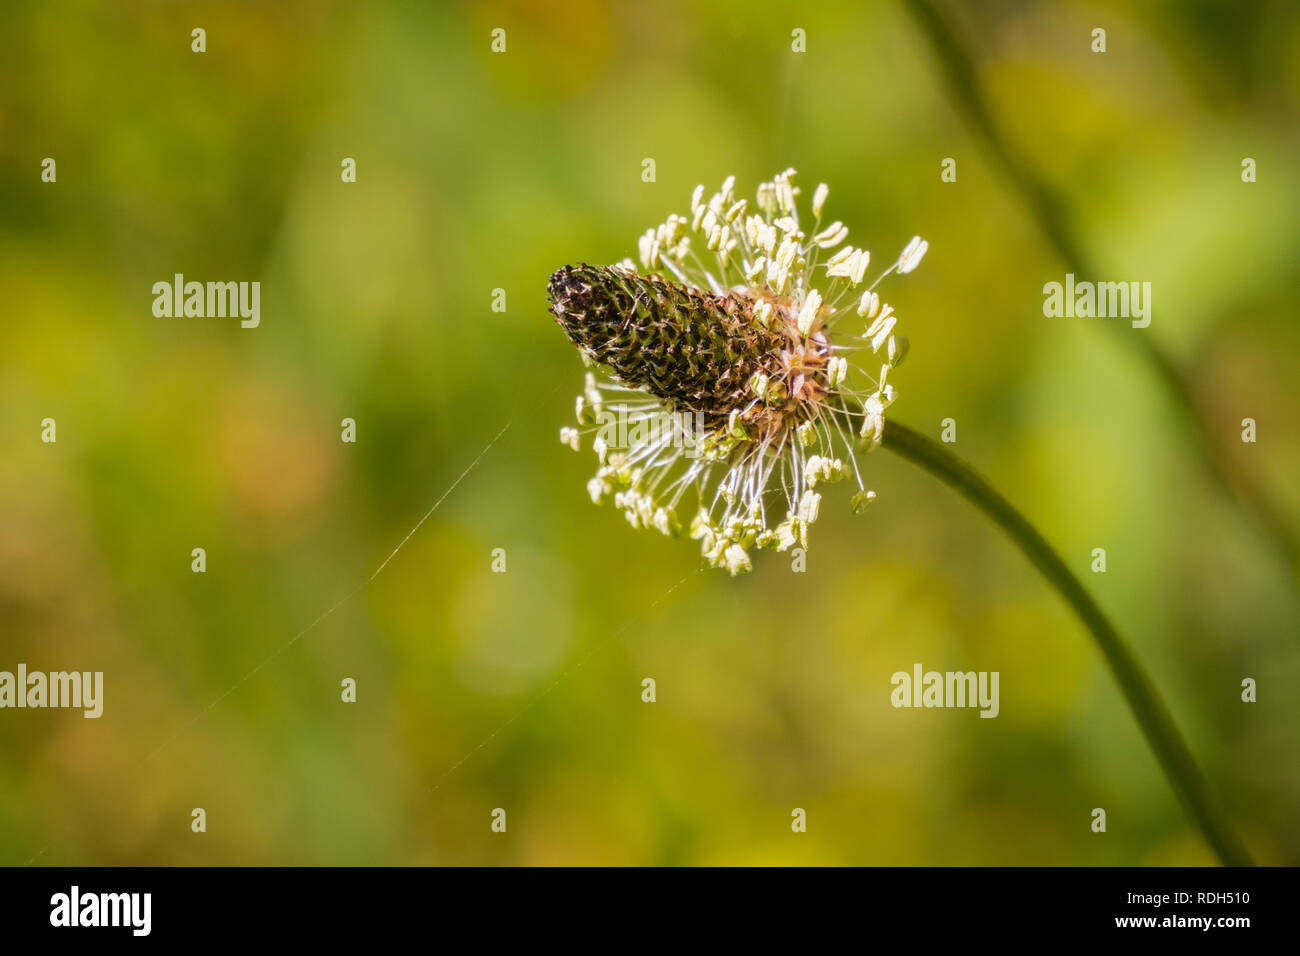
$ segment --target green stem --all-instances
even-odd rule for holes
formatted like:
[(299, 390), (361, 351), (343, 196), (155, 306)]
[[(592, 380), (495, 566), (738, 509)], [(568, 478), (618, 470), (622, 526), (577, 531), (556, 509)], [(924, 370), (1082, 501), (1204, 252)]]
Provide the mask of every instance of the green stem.
[(1063, 560), (1026, 519), (976, 471), (933, 440), (896, 422), (886, 421), (883, 445), (947, 483), (999, 525), (1077, 614), (1093, 636), (1147, 740), (1176, 794), (1221, 861), (1227, 865), (1253, 865), (1250, 855), (1221, 810), (1216, 805), (1190, 751), (1152, 681), (1132, 651)]
[[(934, 51), (951, 94), (969, 126), (983, 142), (1011, 186), (1019, 192), (1042, 232), (1067, 266), (1080, 275), (1095, 276), (1099, 274), (1079, 240), (1065, 201), (1027, 164), (1018, 159), (990, 109), (979, 79), (969, 46), (936, 7), (933, 0), (906, 0), (906, 7)], [(1196, 397), (1189, 375), (1148, 335), (1125, 335), (1124, 340), (1152, 367), (1193, 441), (1202, 462), (1213, 481), (1250, 519), (1288, 567), (1293, 585), (1300, 581), (1300, 542), (1284, 510), (1253, 475), (1235, 464), (1224, 450)], [(1105, 326), (1119, 332), (1122, 327), (1110, 322)]]

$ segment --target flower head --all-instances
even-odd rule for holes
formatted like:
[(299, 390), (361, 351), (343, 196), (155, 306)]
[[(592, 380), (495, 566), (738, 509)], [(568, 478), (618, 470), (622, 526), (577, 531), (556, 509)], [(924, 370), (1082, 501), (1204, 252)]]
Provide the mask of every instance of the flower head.
[[(918, 236), (872, 284), (865, 286), (869, 252), (844, 243), (849, 232), (841, 222), (821, 223), (828, 187), (819, 184), (812, 197), (812, 223), (801, 223), (793, 169), (759, 185), (754, 202), (736, 197), (732, 176), (706, 201), (703, 186), (695, 188), (689, 216), (673, 215), (639, 239), (639, 264), (565, 267), (551, 275), (548, 291), (552, 313), (590, 368), (576, 406), (579, 429), (562, 428), (561, 441), (578, 448), (581, 434), (591, 432), (599, 466), (587, 489), (595, 503), (611, 498), (633, 526), (698, 539), (707, 562), (735, 574), (751, 569), (750, 549), (807, 547), (808, 529), (820, 513), (821, 485), (851, 479), (858, 486), (850, 504), (857, 514), (875, 497), (863, 485), (854, 451), (874, 449), (881, 441), (884, 412), (896, 396), (887, 374), (906, 355), (906, 339), (893, 334), (897, 317), (874, 289), (884, 275), (913, 271), (928, 247)], [(865, 369), (851, 361), (863, 355), (872, 357)], [(684, 507), (695, 511), (683, 527)]]

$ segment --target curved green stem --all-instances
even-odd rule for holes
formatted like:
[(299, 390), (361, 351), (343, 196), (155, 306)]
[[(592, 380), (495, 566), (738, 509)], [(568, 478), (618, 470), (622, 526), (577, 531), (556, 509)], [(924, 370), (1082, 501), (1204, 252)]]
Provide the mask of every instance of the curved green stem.
[[(962, 115), (987, 147), (995, 163), (1004, 171), (1008, 183), (1023, 196), (1027, 207), (1064, 263), (1081, 275), (1094, 276), (1100, 274), (1079, 239), (1067, 203), (1029, 165), (1019, 159), (989, 107), (969, 45), (931, 0), (905, 0), (905, 5), (934, 51), (951, 93)], [(1198, 403), (1191, 377), (1149, 335), (1124, 335), (1125, 343), (1136, 350), (1156, 373), (1211, 478), (1225, 496), (1243, 511), (1286, 564), (1293, 585), (1300, 583), (1300, 541), (1286, 511), (1256, 476), (1236, 464), (1221, 445), (1203, 407)], [(1122, 327), (1113, 323), (1103, 326), (1119, 334)]]
[(896, 422), (886, 421), (883, 445), (951, 486), (1000, 526), (1077, 614), (1096, 641), (1129, 706), (1176, 794), (1219, 858), (1225, 865), (1253, 865), (1250, 855), (1221, 810), (1216, 805), (1190, 751), (1160, 695), (1141, 663), (1070, 569), (1031, 524), (975, 470), (934, 441)]

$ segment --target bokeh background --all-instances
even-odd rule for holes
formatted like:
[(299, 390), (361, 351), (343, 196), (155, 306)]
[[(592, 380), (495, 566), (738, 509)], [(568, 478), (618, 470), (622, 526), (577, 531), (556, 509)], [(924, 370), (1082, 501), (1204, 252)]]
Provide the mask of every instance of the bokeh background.
[[(916, 232), (931, 241), (923, 266), (888, 289), (913, 348), (897, 375), (896, 418), (937, 436), (943, 417), (958, 421), (956, 448), (1041, 525), (1146, 661), (1222, 801), (1261, 862), (1300, 862), (1300, 634), (1295, 573), (1207, 476), (1182, 418), (1131, 341), (1149, 335), (1185, 369), (1229, 461), (1252, 476), (1292, 523), (1300, 511), (1298, 262), (1300, 11), (1293, 4), (998, 2), (941, 9), (974, 51), (977, 77), (1015, 158), (1057, 193), (1102, 279), (1152, 281), (1152, 327), (1042, 316), (1042, 285), (1068, 271), (1019, 189), (968, 122), (925, 34), (903, 4), (881, 3), (300, 3), (6, 3), (0, 17), (0, 668), (104, 670), (106, 714), (96, 722), (69, 711), (0, 711), (0, 862), (11, 864), (1202, 864), (1214, 859), (1177, 804), (1086, 633), (998, 530), (927, 475), (881, 451), (865, 463), (879, 502), (859, 519), (831, 488), (803, 576), (767, 553), (745, 578), (701, 570), (695, 545), (637, 533), (583, 492), (591, 462), (557, 443), (581, 378), (579, 361), (545, 311), (545, 277), (564, 262), (620, 260), (643, 230), (733, 172), (743, 192), (787, 166), (831, 186), (832, 213), (885, 262)], [(920, 662), (928, 669), (1000, 671), (1002, 715), (892, 709), (889, 676)], [(261, 281), (262, 323), (153, 317), (151, 285), (179, 272), (192, 279)], [(371, 584), (370, 575), (507, 423), (508, 429)], [(1092, 548), (1107, 548), (1107, 574), (1088, 572)], [(1108, 53), (1089, 52), (1092, 28), (1108, 30)], [(1244, 676), (1258, 680), (1258, 703), (1239, 701)], [(341, 158), (357, 159), (358, 182), (340, 182)], [(1092, 808), (1108, 810), (1108, 833), (1090, 831)], [(339, 441), (343, 417), (356, 418), (357, 444)], [(939, 181), (942, 158), (957, 159), (957, 183)], [(1246, 416), (1258, 420), (1257, 444), (1238, 440)], [(808, 833), (791, 833), (792, 808), (808, 811)], [(57, 444), (39, 441), (43, 418), (57, 419)], [(192, 548), (207, 549), (207, 573), (190, 572)], [(658, 703), (641, 702), (642, 678), (657, 679)], [(192, 28), (207, 30), (207, 53), (190, 52)], [(358, 681), (358, 702), (339, 701), (344, 677)], [(507, 809), (508, 833), (489, 831), (495, 807)], [(39, 181), (45, 156), (57, 159), (57, 183)], [(207, 833), (190, 832), (193, 807), (207, 810)], [(1245, 156), (1257, 159), (1258, 183), (1240, 181)], [(491, 573), (492, 549), (506, 549), (507, 573)], [(507, 53), (490, 52), (495, 27), (507, 30)], [(642, 158), (656, 159), (657, 182), (641, 182)], [(792, 29), (807, 31), (807, 53), (791, 52)], [(490, 311), (492, 289), (506, 289), (507, 312)]]

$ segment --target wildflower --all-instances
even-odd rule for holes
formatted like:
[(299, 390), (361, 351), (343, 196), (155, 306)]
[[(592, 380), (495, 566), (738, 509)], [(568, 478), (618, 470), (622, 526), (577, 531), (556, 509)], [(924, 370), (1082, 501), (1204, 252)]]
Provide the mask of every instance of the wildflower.
[[(586, 487), (594, 503), (612, 499), (633, 526), (680, 535), (679, 513), (696, 508), (687, 528), (708, 562), (736, 574), (751, 569), (750, 550), (807, 547), (808, 529), (819, 516), (822, 494), (813, 487), (851, 479), (858, 485), (850, 509), (860, 513), (876, 495), (864, 488), (854, 452), (879, 445), (886, 410), (896, 394), (886, 377), (906, 353), (906, 340), (894, 334), (897, 317), (874, 289), (889, 272), (910, 273), (925, 255), (927, 243), (915, 236), (893, 264), (864, 289), (869, 252), (843, 244), (849, 232), (842, 222), (820, 223), (828, 191), (824, 183), (814, 191), (811, 226), (801, 224), (793, 169), (759, 186), (753, 205), (736, 196), (732, 176), (706, 201), (702, 185), (691, 195), (690, 216), (674, 215), (639, 239), (639, 267), (627, 260), (614, 267), (568, 266), (552, 274), (547, 292), (555, 318), (590, 368), (576, 406), (580, 430), (597, 432), (598, 469)], [(644, 426), (666, 414), (697, 422), (703, 434), (685, 436), (680, 429), (630, 427), (626, 447), (618, 446), (607, 419), (622, 416), (625, 425)], [(878, 357), (867, 369), (853, 366), (855, 351)], [(577, 448), (579, 429), (565, 428), (561, 441)]]

